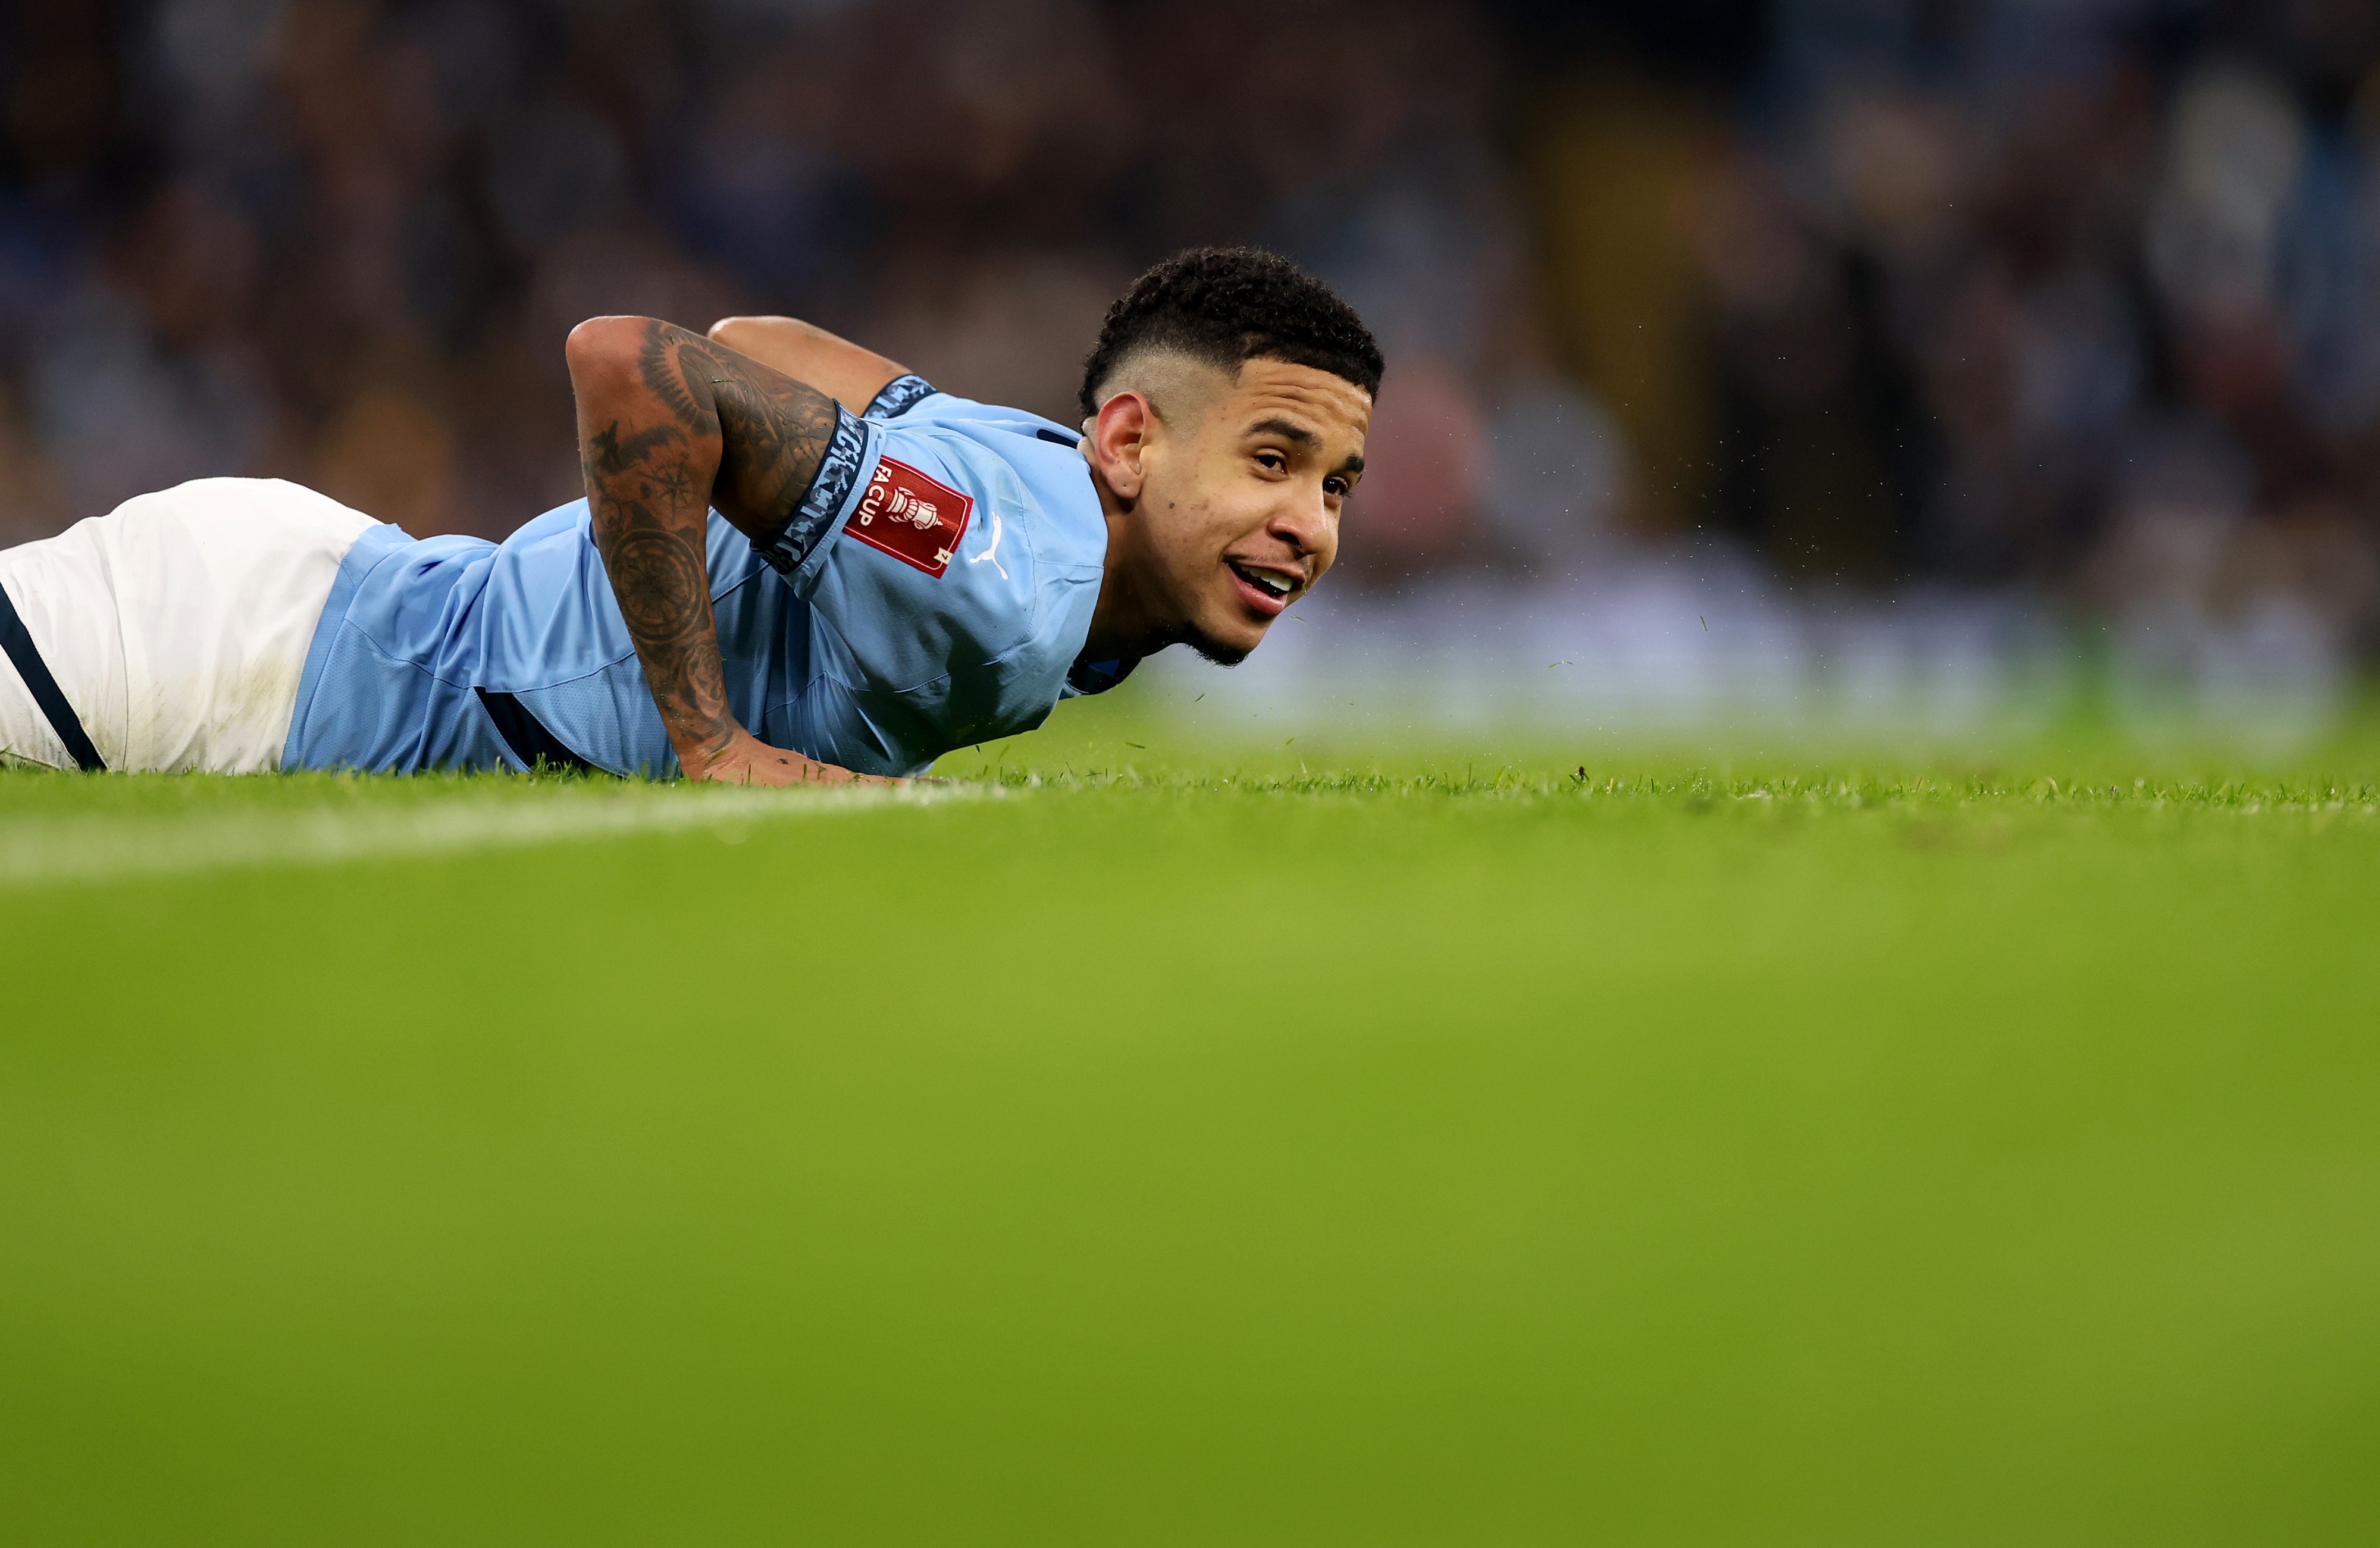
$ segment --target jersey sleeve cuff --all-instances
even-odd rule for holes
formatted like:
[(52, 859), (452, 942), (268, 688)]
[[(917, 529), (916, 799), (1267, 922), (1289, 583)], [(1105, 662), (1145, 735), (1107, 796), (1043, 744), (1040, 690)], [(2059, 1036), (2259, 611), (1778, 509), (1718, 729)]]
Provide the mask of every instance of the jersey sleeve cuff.
[(784, 526), (772, 538), (753, 540), (753, 548), (766, 563), (791, 578), (829, 533), (857, 484), (874, 433), (873, 427), (838, 405), (836, 427), (813, 483)]
[(885, 420), (896, 417), (927, 397), (934, 394), (937, 390), (921, 376), (910, 372), (896, 378), (882, 388), (869, 403), (863, 417), (872, 420)]

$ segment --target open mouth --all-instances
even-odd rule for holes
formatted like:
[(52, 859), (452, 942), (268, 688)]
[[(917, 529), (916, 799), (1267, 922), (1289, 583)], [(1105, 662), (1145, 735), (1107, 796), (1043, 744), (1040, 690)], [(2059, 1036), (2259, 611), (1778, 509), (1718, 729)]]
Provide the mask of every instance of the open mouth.
[(1238, 582), (1243, 592), (1263, 611), (1269, 614), (1276, 614), (1285, 608), (1298, 589), (1298, 578), (1282, 572), (1255, 567), (1227, 559), (1225, 562)]

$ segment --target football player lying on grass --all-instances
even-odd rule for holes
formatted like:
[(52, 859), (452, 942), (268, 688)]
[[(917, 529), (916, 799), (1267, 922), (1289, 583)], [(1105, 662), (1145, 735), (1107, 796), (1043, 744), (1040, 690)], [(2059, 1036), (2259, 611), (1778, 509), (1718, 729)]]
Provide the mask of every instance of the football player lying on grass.
[(1352, 308), (1284, 260), (1250, 249), (1197, 249), (1158, 265), (1111, 308), (1085, 370), (1082, 430), (941, 393), (886, 358), (788, 318), (730, 318), (702, 336), (650, 318), (590, 319), (567, 340), (587, 498), (537, 517), (499, 545), (461, 536), (420, 539), (282, 480), (204, 479), (132, 500), (55, 538), (0, 552), (0, 761), (140, 770), (526, 768), (536, 764), (771, 785), (916, 774), (949, 749), (1035, 728), (1061, 698), (1113, 686), (1147, 654), (1181, 643), (1219, 662), (1239, 661), (1334, 562), (1342, 503), (1357, 480), (1382, 357)]

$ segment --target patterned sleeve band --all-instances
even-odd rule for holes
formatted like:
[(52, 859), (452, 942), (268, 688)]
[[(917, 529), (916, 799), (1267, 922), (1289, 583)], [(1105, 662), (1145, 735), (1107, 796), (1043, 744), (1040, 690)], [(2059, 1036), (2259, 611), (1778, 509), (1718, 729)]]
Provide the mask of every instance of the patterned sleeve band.
[(864, 417), (874, 420), (883, 420), (896, 417), (936, 391), (923, 377), (911, 373), (897, 377), (880, 391), (868, 406)]
[(853, 490), (866, 459), (871, 436), (869, 426), (838, 405), (836, 428), (808, 492), (795, 507), (785, 526), (772, 538), (754, 540), (753, 547), (762, 559), (784, 575), (791, 576), (829, 531), (835, 517)]

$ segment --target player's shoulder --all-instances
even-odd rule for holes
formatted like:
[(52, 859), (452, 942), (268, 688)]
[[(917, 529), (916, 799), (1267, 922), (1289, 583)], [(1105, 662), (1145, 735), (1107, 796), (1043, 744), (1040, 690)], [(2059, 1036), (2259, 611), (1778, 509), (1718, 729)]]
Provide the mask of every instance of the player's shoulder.
[(853, 648), (856, 665), (871, 683), (906, 686), (927, 674), (985, 669), (1038, 677), (1032, 662), (1063, 651), (1053, 670), (1061, 674), (1080, 642), (1065, 643), (1102, 575), (1106, 541), (1105, 514), (1075, 437), (1040, 417), (936, 392), (916, 378), (889, 386), (863, 417), (841, 411), (835, 440), (816, 483), (783, 535), (758, 547)]
[[(1098, 578), (1103, 556), (1104, 528), (1094, 494), (1072, 488), (1063, 469), (1041, 469), (1019, 461), (1014, 447), (990, 443), (946, 422), (920, 417), (880, 426), (849, 511), (830, 540), (841, 553), (830, 562), (845, 581), (883, 600), (936, 614), (947, 644), (980, 661), (1026, 644), (1045, 623), (1053, 594)], [(1075, 475), (1087, 487), (1087, 471)]]
[(881, 424), (941, 424), (976, 428), (988, 431), (1002, 431), (1043, 443), (1072, 449), (1079, 445), (1080, 433), (1057, 422), (1024, 409), (973, 400), (938, 388), (921, 376), (912, 373), (895, 379), (878, 393), (862, 417)]
[(920, 377), (908, 374), (887, 385), (869, 405), (865, 417), (892, 434), (932, 435), (972, 442), (1006, 463), (1036, 484), (1038, 493), (1089, 495), (1087, 468), (1081, 456), (1079, 432), (1026, 409), (978, 401), (939, 390)]
[(868, 420), (875, 434), (878, 479), (883, 482), (905, 467), (940, 481), (980, 509), (987, 544), (998, 537), (1050, 577), (1103, 565), (1106, 521), (1076, 433), (1030, 411), (968, 399), (934, 389), (921, 378), (909, 375), (887, 386), (869, 407)]

